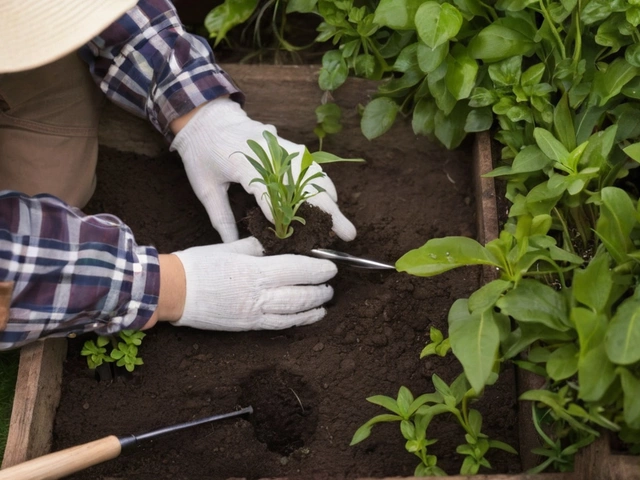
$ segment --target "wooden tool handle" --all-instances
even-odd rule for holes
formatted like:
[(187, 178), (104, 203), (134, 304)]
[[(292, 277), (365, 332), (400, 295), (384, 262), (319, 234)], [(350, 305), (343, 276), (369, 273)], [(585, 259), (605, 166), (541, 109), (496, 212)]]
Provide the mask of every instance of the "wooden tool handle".
[(16, 465), (0, 471), (0, 480), (48, 480), (57, 479), (105, 461), (118, 457), (121, 452), (121, 445), (118, 437), (112, 435), (95, 441), (56, 452)]

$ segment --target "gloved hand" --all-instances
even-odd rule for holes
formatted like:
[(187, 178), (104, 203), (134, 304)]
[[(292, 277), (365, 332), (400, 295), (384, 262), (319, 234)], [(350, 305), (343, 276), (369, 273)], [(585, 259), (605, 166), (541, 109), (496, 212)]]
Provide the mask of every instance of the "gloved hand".
[(324, 283), (337, 274), (337, 268), (332, 262), (299, 255), (282, 255), (262, 257), (263, 249), (258, 239), (251, 237), (230, 243), (196, 247), (174, 253), (183, 265), (186, 278), (186, 298), (182, 317), (172, 325), (209, 330), (239, 331), (269, 329), (275, 330), (314, 323), (324, 317), (326, 310), (320, 306), (333, 297), (333, 289)]
[[(250, 182), (259, 175), (242, 153), (255, 157), (246, 140), (252, 139), (268, 151), (262, 132), (266, 130), (277, 136), (276, 128), (250, 119), (239, 104), (226, 97), (214, 100), (203, 106), (177, 134), (171, 146), (171, 150), (177, 150), (181, 156), (190, 182), (196, 194), (207, 210), (212, 224), (224, 242), (238, 240), (238, 232), (226, 192), (231, 182), (240, 183), (248, 193), (253, 194), (266, 217), (273, 222), (267, 199), (263, 195), (266, 190), (264, 185)], [(356, 235), (355, 227), (340, 211), (337, 205), (337, 194), (333, 182), (326, 175), (313, 181), (325, 190), (306, 201), (332, 215), (334, 232), (344, 240), (352, 240)], [(299, 152), (292, 162), (292, 170), (295, 177), (299, 174), (301, 160), (305, 147), (277, 137), (278, 142), (289, 153)], [(315, 163), (307, 171), (307, 177), (323, 169)], [(315, 188), (308, 186), (310, 192), (316, 192)]]

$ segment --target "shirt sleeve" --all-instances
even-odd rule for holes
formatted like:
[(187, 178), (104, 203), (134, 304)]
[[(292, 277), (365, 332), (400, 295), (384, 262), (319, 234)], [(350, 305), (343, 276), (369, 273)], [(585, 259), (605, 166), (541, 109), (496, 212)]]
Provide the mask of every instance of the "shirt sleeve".
[(105, 214), (88, 216), (50, 195), (27, 196), (18, 192), (0, 191), (0, 281), (14, 282), (7, 327), (0, 334), (0, 350), (14, 348), (44, 337), (55, 337), (92, 332), (102, 335), (109, 335), (124, 329), (140, 329), (148, 322), (157, 306), (160, 284), (158, 254), (155, 248), (137, 245), (130, 229), (116, 217)]
[(204, 103), (224, 95), (230, 95), (235, 101), (244, 102), (244, 97), (232, 80), (216, 63), (210, 46), (203, 38), (184, 31), (174, 6), (167, 0), (140, 0), (137, 5), (83, 48), (80, 53), (83, 59), (89, 63), (92, 75), (106, 96), (123, 108), (139, 116), (146, 117), (170, 142), (173, 136), (168, 126), (172, 121)]

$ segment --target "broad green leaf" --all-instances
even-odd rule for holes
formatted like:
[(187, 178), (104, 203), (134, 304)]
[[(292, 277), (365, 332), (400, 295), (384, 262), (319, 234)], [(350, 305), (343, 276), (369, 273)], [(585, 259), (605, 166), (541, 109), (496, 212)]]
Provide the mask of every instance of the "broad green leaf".
[(465, 122), (464, 131), (468, 133), (475, 133), (489, 130), (492, 127), (494, 118), (491, 109), (488, 107), (484, 107), (480, 108), (475, 108), (470, 111)]
[(428, 46), (433, 49), (455, 37), (458, 33), (462, 25), (463, 18), (459, 10), (454, 6), (448, 3), (440, 4), (435, 1), (425, 1), (418, 9), (415, 16), (416, 28), (419, 37)]
[(549, 357), (546, 366), (547, 373), (552, 379), (557, 381), (569, 378), (576, 374), (578, 370), (578, 356), (579, 352), (577, 348), (574, 344), (567, 344), (553, 351)]
[(496, 8), (500, 10), (515, 11), (520, 11), (524, 9), (530, 5), (538, 2), (538, 0), (498, 0), (496, 4)]
[(324, 53), (322, 60), (322, 67), (320, 71), (318, 82), (321, 89), (324, 90), (332, 91), (336, 89), (344, 83), (348, 76), (349, 69), (340, 51), (336, 50), (332, 50)]
[(465, 299), (458, 299), (454, 304), (449, 313), (449, 336), (453, 352), (462, 364), (468, 381), (473, 389), (477, 392), (481, 392), (490, 376), (498, 354), (499, 338), (499, 330), (494, 319), (492, 309), (470, 314)]
[(610, 257), (605, 254), (598, 254), (590, 261), (585, 269), (574, 269), (572, 290), (576, 300), (590, 307), (596, 312), (600, 313), (604, 311), (608, 303), (613, 286), (612, 274), (609, 267)]
[(583, 356), (581, 352), (579, 363), (578, 380), (580, 387), (579, 398), (585, 401), (599, 401), (605, 394), (615, 379), (615, 367), (607, 357), (604, 344), (600, 343), (585, 352)]
[(538, 323), (561, 332), (567, 331), (568, 315), (567, 306), (562, 295), (549, 286), (536, 280), (523, 279), (516, 288), (511, 290), (498, 300), (496, 304), (504, 314), (509, 315), (523, 323)]
[(291, 13), (295, 12), (302, 13), (309, 13), (313, 12), (319, 0), (288, 0), (287, 3), (286, 13)]
[(640, 107), (638, 104), (629, 102), (621, 104), (611, 110), (611, 114), (615, 117), (615, 124), (618, 126), (615, 138), (616, 143), (628, 140), (632, 140), (640, 136)]
[(504, 442), (496, 440), (488, 440), (490, 448), (494, 448), (499, 449), (507, 452), (513, 454), (517, 455), (518, 453), (515, 449), (508, 444)]
[(530, 345), (539, 340), (547, 342), (566, 342), (575, 340), (575, 336), (572, 331), (562, 332), (538, 323), (521, 323), (509, 336), (507, 339), (502, 342), (502, 348), (504, 359), (510, 359), (522, 352)]
[(465, 47), (461, 43), (456, 43), (452, 49), (448, 58), (448, 67), (445, 79), (446, 86), (455, 99), (459, 100), (468, 98), (475, 85), (476, 77), (478, 70), (478, 65), (476, 61), (470, 57)]
[(489, 65), (488, 70), (489, 75), (495, 86), (499, 87), (512, 86), (518, 85), (520, 83), (522, 70), (522, 56), (513, 56), (502, 61)]
[(588, 139), (588, 144), (583, 153), (580, 159), (580, 165), (584, 167), (597, 168), (603, 168), (607, 163), (617, 135), (617, 124), (614, 124), (603, 131), (600, 131), (592, 135)]
[(630, 236), (632, 230), (637, 223), (635, 215), (636, 209), (629, 195), (623, 190), (617, 187), (606, 187), (601, 190), (601, 214), (597, 221), (596, 232), (606, 247), (608, 251), (617, 263), (621, 264), (625, 262), (627, 258), (626, 254), (632, 249), (632, 244)]
[(478, 242), (470, 238), (453, 236), (442, 238), (431, 239), (423, 246), (408, 252), (396, 262), (396, 269), (401, 272), (405, 272), (417, 276), (433, 276), (458, 267), (472, 265), (486, 265), (499, 266), (493, 256)]
[(411, 405), (414, 400), (414, 398), (410, 390), (403, 386), (401, 386), (398, 393), (397, 400), (397, 405), (400, 411), (403, 418), (408, 418), (410, 414), (409, 413), (409, 409)]
[(486, 27), (475, 36), (469, 44), (469, 51), (472, 57), (488, 63), (497, 62), (512, 56), (525, 55), (529, 55), (534, 49), (536, 44), (524, 34), (507, 26), (495, 23)]
[(375, 10), (373, 21), (380, 26), (385, 26), (395, 30), (410, 30), (415, 29), (415, 25), (414, 18), (421, 2), (417, 0), (380, 0)]
[(415, 438), (416, 430), (414, 424), (411, 422), (406, 420), (402, 420), (400, 424), (400, 427), (401, 433), (405, 439), (406, 440), (412, 440)]
[(525, 204), (528, 211), (534, 216), (550, 214), (551, 210), (555, 207), (565, 190), (567, 186), (561, 185), (554, 186), (552, 182), (548, 181), (544, 183), (536, 185), (526, 196)]
[(452, 95), (447, 88), (445, 79), (448, 66), (447, 62), (443, 62), (437, 69), (427, 76), (427, 83), (431, 94), (435, 100), (438, 107), (444, 115), (449, 115), (453, 110), (457, 103), (456, 99)]
[(425, 73), (431, 73), (437, 69), (447, 57), (449, 50), (449, 42), (445, 42), (433, 49), (420, 41), (417, 48), (416, 54), (419, 68)]
[(640, 44), (636, 43), (627, 47), (625, 51), (625, 60), (631, 65), (635, 67), (640, 67)]
[(554, 109), (554, 127), (557, 137), (564, 146), (570, 153), (572, 151), (577, 147), (576, 136), (574, 125), (573, 115), (569, 106), (567, 94), (564, 94)]
[(372, 426), (378, 423), (385, 422), (390, 422), (401, 421), (402, 418), (396, 415), (385, 414), (379, 415), (373, 418), (357, 429), (350, 443), (350, 447), (354, 445), (361, 442), (370, 436)]
[(475, 437), (477, 437), (480, 435), (482, 427), (482, 416), (479, 411), (474, 409), (470, 409), (468, 415), (468, 420), (469, 426)]
[(564, 164), (567, 160), (569, 156), (569, 152), (561, 142), (554, 137), (552, 133), (545, 129), (539, 127), (534, 129), (534, 137), (539, 148), (551, 159)]
[(457, 148), (462, 142), (466, 135), (465, 127), (470, 108), (463, 102), (458, 102), (450, 113), (446, 115), (441, 111), (436, 112), (434, 133), (436, 137), (447, 149), (451, 150)]
[(393, 65), (393, 71), (398, 72), (406, 72), (412, 69), (418, 68), (417, 51), (418, 43), (414, 43), (405, 47), (400, 53), (396, 59)]
[(612, 362), (622, 365), (629, 365), (634, 363), (640, 361), (640, 318), (640, 301), (632, 298), (625, 301), (617, 308), (616, 312), (608, 326), (604, 341), (607, 355)]
[(624, 86), (637, 76), (640, 71), (640, 69), (631, 65), (623, 58), (616, 58), (608, 67), (605, 71), (597, 71), (594, 76), (591, 98), (591, 104), (599, 106), (603, 106), (612, 98), (619, 94)]
[(624, 419), (628, 426), (633, 429), (640, 430), (640, 379), (627, 369), (621, 367), (616, 370), (620, 375), (624, 398), (623, 402)]
[(539, 84), (545, 71), (545, 67), (544, 63), (539, 63), (530, 67), (522, 73), (520, 82), (523, 87), (532, 87)]
[(244, 23), (254, 12), (258, 4), (258, 0), (226, 0), (220, 5), (212, 9), (206, 17), (204, 23), (205, 27), (208, 31), (211, 38), (216, 38), (214, 46), (218, 45), (221, 41), (225, 39), (228, 31), (237, 25)]
[(488, 177), (494, 177), (508, 175), (512, 175), (524, 173), (530, 173), (540, 171), (550, 165), (552, 161), (548, 156), (544, 154), (540, 148), (535, 145), (529, 145), (518, 152), (513, 161), (511, 166), (505, 166), (499, 167), (483, 176)]
[(415, 106), (412, 118), (412, 128), (414, 133), (418, 135), (432, 135), (435, 129), (435, 118), (438, 111), (438, 108), (434, 100), (430, 99), (421, 99)]
[(399, 109), (398, 105), (394, 101), (387, 97), (380, 97), (374, 99), (366, 105), (361, 121), (361, 129), (366, 138), (370, 140), (380, 136), (390, 129), (394, 122)]
[(449, 396), (453, 396), (449, 386), (436, 374), (432, 374), (432, 382), (436, 390), (443, 398), (443, 399)]
[(474, 292), (469, 298), (468, 305), (470, 312), (483, 311), (490, 308), (493, 308), (498, 299), (509, 289), (513, 286), (513, 283), (509, 281), (497, 279), (490, 282)]
[(639, 143), (635, 143), (628, 146), (623, 149), (626, 155), (627, 155), (635, 161), (640, 163), (640, 141)]
[(365, 399), (369, 402), (383, 407), (395, 414), (402, 416), (402, 412), (398, 405), (396, 400), (391, 397), (386, 396), (382, 395), (374, 395)]

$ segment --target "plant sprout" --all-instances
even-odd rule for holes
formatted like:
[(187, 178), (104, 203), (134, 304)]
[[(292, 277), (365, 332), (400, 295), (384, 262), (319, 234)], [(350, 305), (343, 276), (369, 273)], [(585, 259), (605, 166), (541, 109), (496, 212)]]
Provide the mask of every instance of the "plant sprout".
[(306, 148), (302, 156), (299, 175), (294, 176), (292, 168), (292, 162), (300, 153), (288, 153), (278, 142), (276, 136), (265, 130), (263, 136), (267, 143), (268, 152), (259, 144), (252, 140), (246, 141), (258, 159), (245, 154), (246, 158), (261, 176), (251, 180), (250, 184), (257, 183), (265, 185), (266, 189), (265, 195), (268, 201), (274, 224), (273, 230), (278, 238), (283, 239), (290, 237), (294, 230), (290, 223), (297, 221), (304, 225), (305, 219), (296, 214), (302, 203), (317, 194), (326, 190), (312, 181), (326, 176), (322, 171), (307, 175), (312, 163), (330, 163), (340, 161), (365, 162), (361, 159), (344, 159), (325, 152), (316, 152), (312, 154)]

